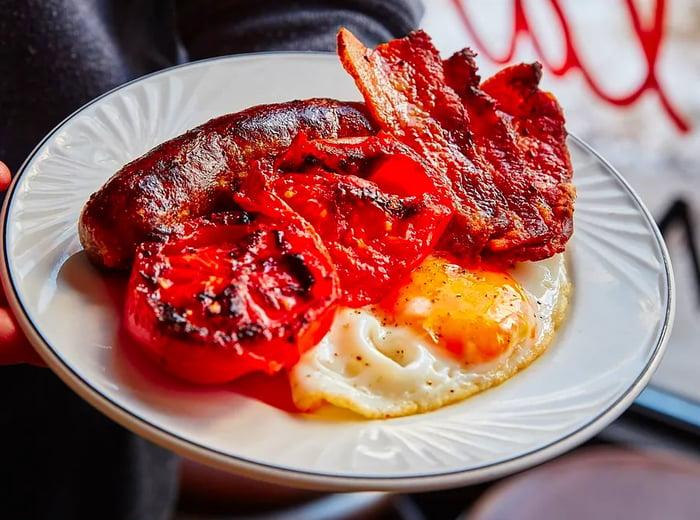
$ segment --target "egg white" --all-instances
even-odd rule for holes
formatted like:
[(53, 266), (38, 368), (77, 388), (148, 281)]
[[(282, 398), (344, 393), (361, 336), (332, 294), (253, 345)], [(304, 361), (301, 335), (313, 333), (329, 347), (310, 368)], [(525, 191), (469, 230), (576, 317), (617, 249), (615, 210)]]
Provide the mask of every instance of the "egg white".
[(326, 403), (351, 410), (369, 418), (382, 418), (406, 415), (432, 410), (465, 398), (502, 382), (531, 363), (547, 348), (566, 313), (571, 285), (569, 281), (564, 255), (557, 255), (544, 261), (522, 263), (510, 272), (532, 304), (535, 314), (533, 321), (535, 332), (532, 337), (521, 338), (495, 359), (482, 364), (466, 364), (413, 328), (401, 325), (389, 325), (370, 307), (358, 309), (340, 308), (329, 332), (317, 346), (305, 353), (289, 374), (293, 398), (299, 409), (311, 411)]

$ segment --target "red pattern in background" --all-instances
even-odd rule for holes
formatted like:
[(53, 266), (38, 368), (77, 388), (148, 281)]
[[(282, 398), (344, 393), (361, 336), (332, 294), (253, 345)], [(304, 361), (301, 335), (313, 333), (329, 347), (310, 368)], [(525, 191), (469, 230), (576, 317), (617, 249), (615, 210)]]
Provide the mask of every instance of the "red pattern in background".
[(656, 92), (663, 109), (678, 130), (685, 133), (691, 129), (687, 121), (671, 103), (657, 76), (656, 68), (659, 58), (659, 51), (665, 36), (666, 0), (656, 0), (654, 10), (654, 21), (649, 28), (643, 27), (639, 10), (633, 0), (623, 0), (629, 15), (629, 22), (636, 37), (642, 48), (647, 67), (646, 76), (631, 93), (621, 96), (614, 96), (606, 92), (596, 80), (593, 72), (581, 61), (572, 32), (572, 23), (563, 9), (560, 0), (549, 0), (550, 7), (559, 24), (564, 38), (565, 54), (561, 63), (553, 63), (547, 59), (537, 35), (530, 24), (523, 0), (513, 0), (513, 23), (511, 37), (506, 53), (501, 56), (496, 55), (478, 34), (464, 6), (465, 0), (451, 0), (455, 7), (462, 23), (480, 52), (494, 63), (504, 64), (513, 60), (519, 37), (529, 37), (539, 59), (550, 72), (557, 76), (563, 76), (571, 71), (579, 71), (592, 92), (602, 100), (617, 106), (626, 106), (635, 102), (647, 91)]

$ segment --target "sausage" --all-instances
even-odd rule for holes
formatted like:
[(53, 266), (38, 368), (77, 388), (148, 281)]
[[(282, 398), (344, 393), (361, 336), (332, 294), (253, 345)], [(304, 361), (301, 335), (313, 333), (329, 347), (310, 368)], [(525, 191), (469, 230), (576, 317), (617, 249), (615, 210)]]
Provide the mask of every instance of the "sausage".
[(318, 98), (307, 100), (255, 106), (237, 113), (221, 116), (160, 145), (120, 169), (96, 192), (92, 194), (84, 206), (79, 219), (79, 238), (88, 258), (97, 266), (114, 269), (130, 269), (136, 247), (142, 242), (161, 241), (181, 229), (184, 222), (196, 217), (230, 209), (233, 204), (232, 196), (238, 189), (253, 160), (275, 157), (288, 147), (296, 135), (302, 132), (312, 139), (371, 135), (375, 129), (362, 104)]

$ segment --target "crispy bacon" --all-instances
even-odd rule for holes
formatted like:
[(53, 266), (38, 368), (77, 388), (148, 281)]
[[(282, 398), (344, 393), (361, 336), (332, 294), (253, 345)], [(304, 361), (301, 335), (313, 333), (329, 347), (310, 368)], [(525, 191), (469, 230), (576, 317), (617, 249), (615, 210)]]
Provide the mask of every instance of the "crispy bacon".
[[(509, 166), (519, 168), (512, 171), (511, 179), (520, 178), (520, 183), (515, 185), (519, 191), (513, 195), (522, 197), (524, 202), (521, 215), (531, 223), (527, 229), (535, 230), (539, 224), (542, 231), (539, 235), (531, 232), (533, 240), (528, 243), (509, 242), (506, 236), (500, 240), (493, 238), (489, 245), (494, 255), (501, 250), (509, 251), (514, 260), (544, 258), (563, 251), (573, 231), (573, 218), (575, 191), (572, 181), (573, 172), (566, 141), (567, 136), (564, 117), (560, 106), (553, 95), (538, 88), (541, 75), (541, 66), (536, 63), (515, 65), (502, 70), (481, 84), (481, 90), (495, 101), (496, 115), (508, 130), (508, 140), (514, 153), (519, 153), (512, 164), (501, 161), (502, 173)], [(495, 142), (490, 145), (497, 150), (498, 146)], [(495, 164), (499, 153), (492, 158)], [(486, 142), (489, 134), (484, 134)]]
[(427, 34), (419, 30), (370, 51), (346, 29), (338, 34), (338, 50), (344, 67), (354, 78), (373, 116), (382, 129), (413, 148), (431, 165), (435, 184), (454, 202), (455, 214), (442, 242), (443, 247), (472, 260), (486, 259), (499, 262), (542, 259), (562, 250), (571, 233), (574, 191), (570, 183), (572, 172), (565, 141), (564, 121), (556, 101), (538, 89), (538, 67), (525, 65), (508, 69), (485, 83), (484, 90), (480, 90), (472, 53), (464, 51), (443, 62)]

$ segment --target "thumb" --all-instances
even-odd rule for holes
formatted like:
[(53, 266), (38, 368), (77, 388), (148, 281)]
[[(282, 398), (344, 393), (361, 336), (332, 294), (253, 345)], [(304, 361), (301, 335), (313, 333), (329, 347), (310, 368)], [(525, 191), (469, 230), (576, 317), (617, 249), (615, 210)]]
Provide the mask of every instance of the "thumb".
[(0, 161), (0, 192), (3, 192), (7, 190), (11, 182), (11, 173), (9, 169), (6, 164)]
[(39, 366), (46, 366), (44, 362), (30, 344), (26, 337), (18, 326), (14, 318), (8, 309), (4, 307), (0, 307), (0, 365), (7, 365), (23, 363), (28, 363)]
[[(14, 317), (6, 306), (4, 292), (0, 286), (0, 365), (6, 365), (24, 363), (28, 363), (40, 366), (46, 366), (40, 357), (32, 347), (26, 337), (18, 326)], [(0, 193), (7, 190), (11, 182), (11, 173), (6, 164), (0, 161)]]

